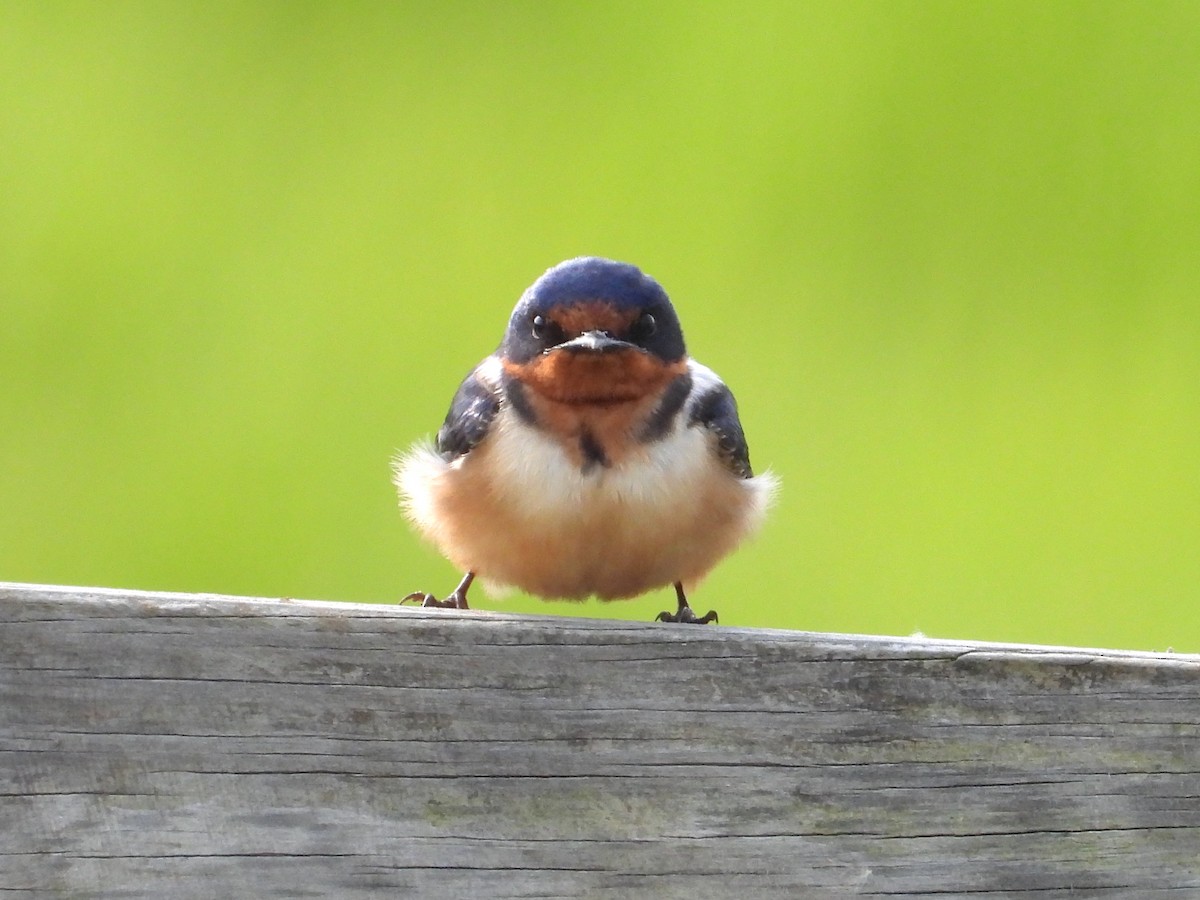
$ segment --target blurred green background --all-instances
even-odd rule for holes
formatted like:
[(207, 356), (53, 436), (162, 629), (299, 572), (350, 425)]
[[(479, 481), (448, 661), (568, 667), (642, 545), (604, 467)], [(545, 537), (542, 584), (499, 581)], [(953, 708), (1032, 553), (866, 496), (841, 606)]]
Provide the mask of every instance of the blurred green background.
[[(637, 262), (672, 292), (694, 356), (720, 372), (738, 393), (756, 467), (776, 470), (785, 490), (762, 535), (721, 566), (694, 598), (733, 625), (1200, 651), (1200, 5), (1192, 2), (481, 3), (4, 2), (0, 23), (0, 579), (385, 602), (417, 588), (447, 592), (459, 575), (405, 526), (389, 482), (389, 457), (439, 426), (458, 379), (497, 342), (518, 293), (550, 264), (584, 252)], [(481, 608), (648, 619), (674, 602), (667, 591), (609, 606), (474, 597)]]

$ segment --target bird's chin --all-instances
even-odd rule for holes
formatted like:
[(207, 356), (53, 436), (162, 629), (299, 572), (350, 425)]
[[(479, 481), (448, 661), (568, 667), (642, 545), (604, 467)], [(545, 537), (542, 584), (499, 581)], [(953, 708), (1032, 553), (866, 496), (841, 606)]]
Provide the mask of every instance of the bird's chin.
[(525, 368), (521, 378), (536, 394), (554, 402), (576, 405), (605, 405), (634, 402), (659, 389), (670, 376), (667, 364), (640, 348), (628, 345), (620, 348), (606, 347), (603, 351), (589, 352), (567, 346), (551, 349)]

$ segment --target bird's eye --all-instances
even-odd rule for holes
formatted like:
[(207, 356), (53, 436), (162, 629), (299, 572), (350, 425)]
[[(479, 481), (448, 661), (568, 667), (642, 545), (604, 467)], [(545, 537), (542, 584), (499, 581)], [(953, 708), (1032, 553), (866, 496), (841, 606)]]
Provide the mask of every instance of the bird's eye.
[(558, 323), (539, 314), (533, 317), (531, 321), (531, 331), (534, 338), (551, 346), (561, 343), (565, 338), (562, 328)]
[(643, 341), (654, 335), (657, 329), (657, 323), (655, 317), (649, 313), (644, 313), (636, 320), (631, 328), (631, 337), (636, 341)]

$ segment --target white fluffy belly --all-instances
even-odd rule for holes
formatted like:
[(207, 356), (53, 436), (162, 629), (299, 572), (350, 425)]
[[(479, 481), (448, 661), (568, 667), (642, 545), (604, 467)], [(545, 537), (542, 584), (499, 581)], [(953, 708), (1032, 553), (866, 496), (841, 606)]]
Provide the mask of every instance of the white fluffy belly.
[(427, 446), (418, 446), (401, 461), (396, 480), (411, 518), (451, 561), (494, 585), (512, 585), (543, 597), (583, 598), (594, 595), (607, 599), (633, 596), (680, 580), (690, 586), (704, 575), (762, 521), (774, 482), (770, 474), (742, 480), (720, 464), (708, 443), (712, 437), (704, 429), (680, 427), (661, 441), (644, 446), (613, 468), (596, 467), (586, 474), (570, 461), (556, 442), (525, 426), (503, 409), (483, 444), (449, 464)]

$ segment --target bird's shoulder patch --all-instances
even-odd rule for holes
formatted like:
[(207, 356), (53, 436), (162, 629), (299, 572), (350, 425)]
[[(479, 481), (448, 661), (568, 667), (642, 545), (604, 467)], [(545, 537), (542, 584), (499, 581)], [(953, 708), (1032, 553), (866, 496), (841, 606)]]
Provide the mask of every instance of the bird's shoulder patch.
[(444, 422), (437, 434), (436, 445), (439, 455), (448, 460), (453, 460), (469, 452), (485, 438), (500, 406), (499, 366), (494, 357), (490, 357), (477, 366), (461, 383), (455, 394)]
[(694, 386), (688, 410), (688, 424), (705, 428), (716, 437), (717, 448), (722, 462), (735, 474), (742, 478), (748, 479), (753, 477), (747, 441), (739, 419), (736, 401), (730, 389), (710, 370), (692, 361), (690, 365)]

